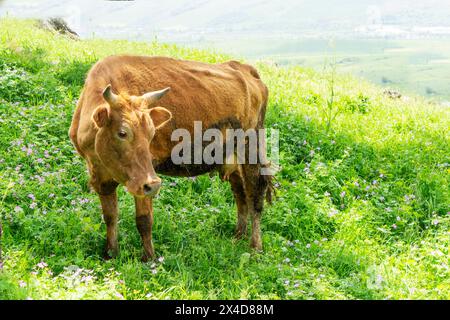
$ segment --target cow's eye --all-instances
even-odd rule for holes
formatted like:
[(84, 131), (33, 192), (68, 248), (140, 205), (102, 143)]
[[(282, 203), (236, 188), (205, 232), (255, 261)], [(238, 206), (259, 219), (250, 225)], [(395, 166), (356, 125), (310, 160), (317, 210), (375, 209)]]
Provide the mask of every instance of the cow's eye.
[(122, 139), (126, 139), (127, 137), (127, 132), (123, 130), (120, 130), (118, 133), (118, 137)]

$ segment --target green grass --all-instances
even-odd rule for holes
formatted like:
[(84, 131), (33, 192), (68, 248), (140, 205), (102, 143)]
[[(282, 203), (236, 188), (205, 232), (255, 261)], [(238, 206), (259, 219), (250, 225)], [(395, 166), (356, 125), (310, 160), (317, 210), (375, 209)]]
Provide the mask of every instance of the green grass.
[(278, 197), (274, 205), (265, 210), (262, 226), (265, 251), (261, 254), (251, 253), (247, 241), (232, 238), (236, 218), (235, 207), (229, 185), (215, 177), (201, 176), (196, 179), (179, 179), (165, 177), (160, 197), (155, 203), (154, 244), (160, 261), (144, 264), (140, 262), (141, 244), (134, 222), (133, 198), (120, 189), (120, 257), (106, 262), (101, 257), (105, 234), (97, 197), (87, 187), (88, 177), (83, 160), (75, 153), (67, 135), (72, 115), (86, 72), (95, 61), (110, 54), (127, 53), (170, 56), (209, 62), (220, 62), (231, 58), (225, 55), (157, 43), (94, 40), (74, 41), (36, 28), (31, 21), (0, 20), (0, 211), (3, 228), (4, 269), (0, 274), (0, 299), (104, 299), (213, 299), (450, 299), (449, 255), (450, 235), (449, 180), (450, 146), (449, 142), (450, 110), (417, 97), (406, 100), (391, 100), (382, 94), (382, 89), (346, 76), (337, 76), (333, 109), (340, 111), (327, 132), (324, 108), (329, 98), (329, 75), (298, 67), (283, 69), (259, 63), (258, 67), (271, 92), (266, 126), (280, 129), (281, 171), (278, 175)]

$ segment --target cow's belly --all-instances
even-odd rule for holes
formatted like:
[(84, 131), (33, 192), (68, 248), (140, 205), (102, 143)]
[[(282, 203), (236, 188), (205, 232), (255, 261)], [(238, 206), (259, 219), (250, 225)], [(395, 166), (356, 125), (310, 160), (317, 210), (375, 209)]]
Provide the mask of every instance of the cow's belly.
[[(174, 164), (171, 159), (172, 151), (178, 144), (182, 144), (184, 138), (179, 142), (170, 140), (173, 128), (168, 127), (157, 134), (152, 142), (151, 151), (154, 159), (153, 164), (156, 172), (167, 175), (176, 176), (195, 176), (213, 171), (220, 167), (223, 162), (216, 164), (209, 165), (205, 163), (202, 156), (202, 164), (194, 164), (195, 147), (194, 140), (196, 133), (192, 132), (192, 129), (188, 131), (191, 144), (190, 159), (186, 163), (178, 164)], [(224, 141), (227, 140), (225, 135), (226, 129), (241, 129), (242, 127), (241, 123), (234, 117), (228, 117), (214, 122), (200, 131), (199, 131), (202, 137), (207, 129), (216, 129), (221, 131)], [(206, 147), (212, 143), (211, 141), (202, 141), (201, 148), (201, 152), (203, 156)], [(222, 154), (221, 159), (225, 160), (226, 143), (224, 144), (221, 150)], [(182, 149), (184, 153), (186, 150)]]
[(191, 177), (196, 176), (214, 171), (218, 169), (218, 165), (212, 164), (214, 165), (208, 165), (203, 163), (201, 164), (188, 164), (190, 165), (184, 164), (178, 165), (174, 164), (170, 158), (169, 158), (157, 164), (154, 165), (156, 173), (170, 176), (183, 177)]

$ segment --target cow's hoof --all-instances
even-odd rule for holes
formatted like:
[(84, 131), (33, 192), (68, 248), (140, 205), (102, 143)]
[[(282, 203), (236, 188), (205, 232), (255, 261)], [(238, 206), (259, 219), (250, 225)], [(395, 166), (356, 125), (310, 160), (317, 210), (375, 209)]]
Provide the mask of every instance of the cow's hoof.
[(107, 261), (112, 259), (112, 257), (106, 253), (103, 254), (103, 258), (106, 262)]
[(109, 260), (117, 257), (119, 252), (119, 250), (117, 249), (106, 248), (104, 251), (103, 256), (104, 260)]
[(244, 238), (247, 234), (246, 230), (237, 229), (235, 232), (234, 237), (239, 240)]
[(250, 246), (254, 251), (258, 252), (262, 252), (263, 250), (262, 242), (260, 241), (255, 241), (252, 239)]
[(154, 259), (154, 255), (149, 255), (145, 253), (144, 253), (141, 258), (141, 261), (145, 263), (145, 262), (152, 261)]

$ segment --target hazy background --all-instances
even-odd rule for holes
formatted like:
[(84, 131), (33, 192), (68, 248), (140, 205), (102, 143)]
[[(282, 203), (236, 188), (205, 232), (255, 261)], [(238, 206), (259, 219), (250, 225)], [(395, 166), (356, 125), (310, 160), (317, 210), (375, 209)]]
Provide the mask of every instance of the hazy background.
[(281, 65), (296, 64), (320, 68), (324, 66), (325, 61), (335, 57), (340, 72), (349, 72), (385, 86), (395, 88), (407, 93), (412, 92), (445, 101), (450, 100), (450, 0), (413, 1), (409, 0), (386, 1), (356, 0), (287, 0), (283, 1), (265, 0), (167, 0), (163, 2), (142, 0), (126, 1), (83, 0), (79, 1), (61, 0), (0, 0), (0, 16), (6, 15), (21, 17), (63, 17), (82, 38), (94, 37), (139, 40), (157, 40), (195, 47), (214, 48), (252, 60), (271, 60)]

